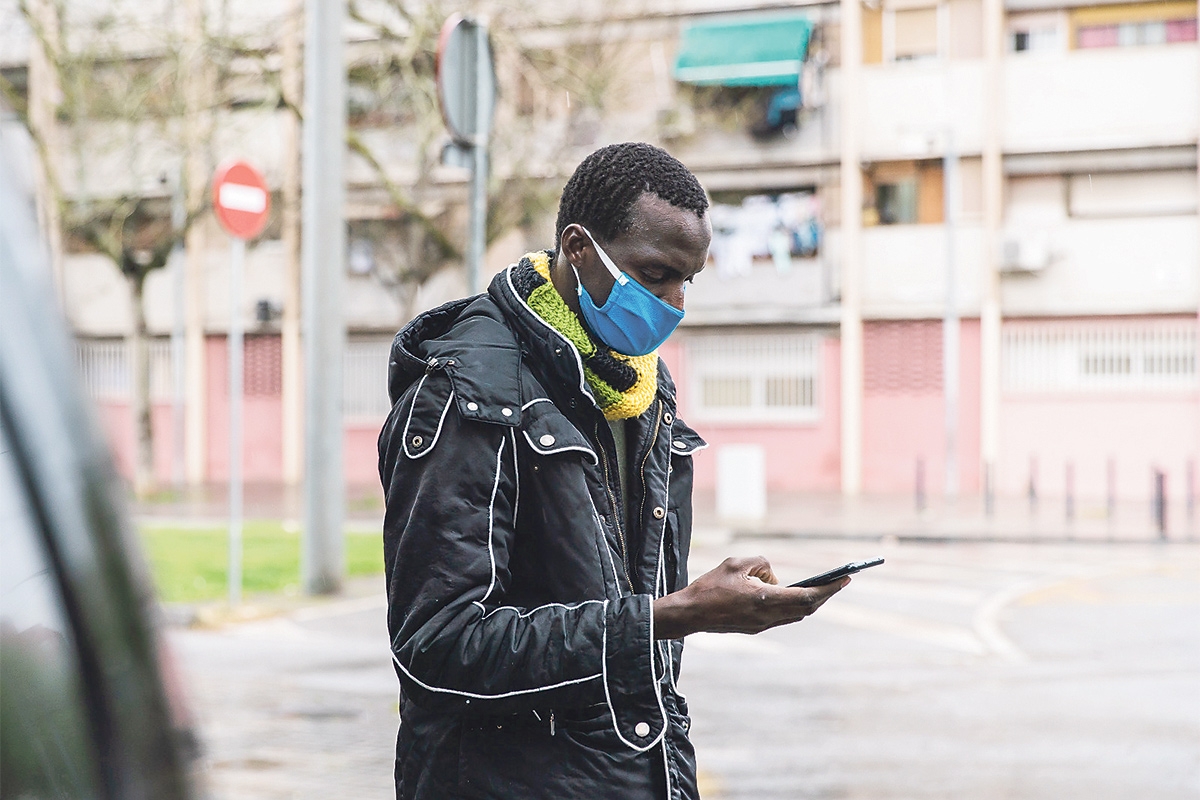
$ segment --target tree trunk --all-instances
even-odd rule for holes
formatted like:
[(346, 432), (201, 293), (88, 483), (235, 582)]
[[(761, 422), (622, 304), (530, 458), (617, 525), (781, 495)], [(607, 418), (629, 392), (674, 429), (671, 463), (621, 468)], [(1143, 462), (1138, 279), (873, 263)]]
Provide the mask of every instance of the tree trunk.
[(144, 499), (156, 489), (153, 458), (153, 434), (151, 412), (150, 381), (150, 353), (143, 299), (144, 281), (139, 277), (129, 277), (132, 325), (127, 341), (132, 374), (131, 399), (136, 441), (134, 471), (134, 493), (140, 499)]

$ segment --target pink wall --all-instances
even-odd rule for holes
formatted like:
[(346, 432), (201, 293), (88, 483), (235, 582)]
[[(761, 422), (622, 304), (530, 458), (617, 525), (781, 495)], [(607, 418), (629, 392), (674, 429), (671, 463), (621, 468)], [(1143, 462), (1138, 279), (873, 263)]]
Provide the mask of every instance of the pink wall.
[[(942, 364), (942, 324), (939, 319), (897, 322), (866, 322), (864, 326), (863, 484), (866, 493), (913, 493), (918, 460), (924, 461), (925, 489), (931, 496), (945, 492), (945, 425)], [(957, 454), (960, 492), (980, 491), (980, 345), (978, 320), (963, 320), (960, 325), (959, 393)]]
[[(244, 444), (243, 479), (249, 482), (282, 482), (282, 441), (281, 398), (278, 394), (251, 394), (248, 390), (243, 403), (243, 440)], [(206, 344), (208, 379), (208, 405), (207, 414), (208, 430), (207, 477), (209, 481), (229, 480), (229, 444), (228, 350), (226, 336), (208, 336)]]
[(347, 424), (343, 440), (345, 480), (348, 485), (358, 485), (379, 487), (377, 440), (384, 420), (380, 419), (377, 423), (358, 422)]
[[(135, 435), (131, 404), (124, 401), (98, 401), (96, 405), (97, 417), (110, 447), (119, 473), (132, 479), (135, 457)], [(157, 480), (165, 484), (172, 480), (173, 456), (174, 451), (172, 409), (170, 404), (156, 403), (152, 407), (152, 420), (154, 460), (154, 469)]]
[(703, 490), (714, 490), (716, 485), (716, 450), (725, 444), (756, 444), (764, 448), (768, 491), (837, 491), (840, 485), (840, 341), (832, 335), (822, 339), (821, 354), (822, 364), (820, 398), (820, 418), (812, 423), (727, 424), (694, 419), (689, 415), (688, 379), (685, 353), (677, 341), (668, 342), (660, 351), (677, 385), (680, 415), (710, 443), (710, 448), (694, 455), (696, 488)]
[(1185, 495), (1186, 464), (1191, 459), (1200, 471), (1200, 393), (1179, 393), (1154, 396), (1149, 394), (1093, 396), (1006, 395), (1002, 400), (1001, 415), (1002, 434), (998, 480), (999, 492), (1018, 495), (1027, 491), (1032, 459), (1036, 459), (1038, 494), (1053, 497), (1064, 495), (1066, 464), (1073, 463), (1076, 495), (1081, 498), (1102, 498), (1106, 496), (1108, 460), (1115, 461), (1118, 498), (1143, 501), (1151, 496), (1151, 470), (1156, 467), (1168, 473), (1168, 493), (1178, 499)]
[[(247, 482), (282, 483), (282, 440), (281, 397), (276, 387), (278, 364), (273, 361), (278, 342), (262, 336), (258, 342), (247, 340), (247, 374), (243, 413), (244, 457), (243, 475)], [(207, 482), (227, 481), (229, 472), (228, 429), (229, 419), (227, 342), (224, 336), (209, 336), (206, 348), (208, 378)], [(346, 425), (344, 445), (346, 483), (350, 485), (378, 485), (376, 441), (382, 422), (356, 420)], [(130, 404), (124, 401), (101, 401), (96, 404), (98, 419), (112, 450), (119, 473), (127, 478), (133, 475), (135, 440)], [(165, 486), (172, 481), (174, 450), (172, 412), (170, 403), (155, 403), (153, 410), (154, 445), (156, 478)]]

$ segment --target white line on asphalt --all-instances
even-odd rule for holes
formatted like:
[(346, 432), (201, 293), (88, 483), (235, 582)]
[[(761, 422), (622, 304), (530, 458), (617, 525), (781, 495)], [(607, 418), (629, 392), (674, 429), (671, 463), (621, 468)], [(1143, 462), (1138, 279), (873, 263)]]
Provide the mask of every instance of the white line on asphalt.
[(1060, 582), (1057, 580), (1049, 582), (1043, 581), (1025, 581), (1006, 588), (988, 597), (975, 613), (972, 624), (975, 634), (991, 652), (1011, 663), (1024, 663), (1029, 661), (1029, 657), (1001, 630), (999, 623), (999, 614), (1007, 606), (1022, 596), (1043, 585)]
[(821, 608), (816, 618), (869, 631), (889, 634), (916, 641), (974, 655), (984, 655), (987, 649), (971, 630), (958, 626), (924, 619), (900, 613), (854, 605), (846, 602), (829, 602)]

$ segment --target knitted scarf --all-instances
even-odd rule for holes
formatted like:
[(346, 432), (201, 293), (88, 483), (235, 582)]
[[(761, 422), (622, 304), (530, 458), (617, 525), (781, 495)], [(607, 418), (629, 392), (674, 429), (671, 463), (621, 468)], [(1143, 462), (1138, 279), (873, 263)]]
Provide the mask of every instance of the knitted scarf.
[(585, 379), (608, 421), (639, 417), (653, 401), (657, 387), (657, 352), (640, 356), (629, 356), (618, 353), (590, 336), (575, 313), (567, 305), (550, 280), (550, 265), (555, 251), (538, 251), (525, 255), (512, 270), (513, 285), (524, 300), (539, 317), (570, 341), (578, 349), (583, 361)]

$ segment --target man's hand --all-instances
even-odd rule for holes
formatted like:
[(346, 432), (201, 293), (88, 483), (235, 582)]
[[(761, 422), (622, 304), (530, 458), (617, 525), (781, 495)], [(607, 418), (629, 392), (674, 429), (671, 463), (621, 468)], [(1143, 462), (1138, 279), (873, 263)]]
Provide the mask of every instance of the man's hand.
[(764, 557), (728, 558), (714, 569), (698, 578), (684, 589), (655, 600), (653, 610), (656, 639), (677, 639), (696, 632), (733, 632), (754, 634), (781, 625), (798, 621), (813, 613), (827, 600), (851, 581), (849, 577), (821, 587), (807, 588), (780, 587), (768, 561)]

